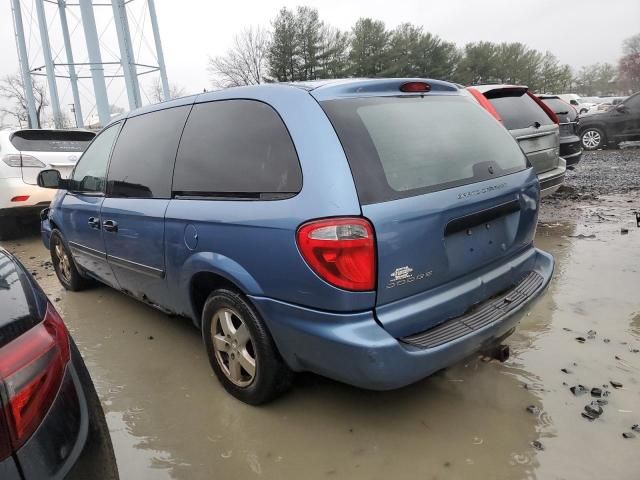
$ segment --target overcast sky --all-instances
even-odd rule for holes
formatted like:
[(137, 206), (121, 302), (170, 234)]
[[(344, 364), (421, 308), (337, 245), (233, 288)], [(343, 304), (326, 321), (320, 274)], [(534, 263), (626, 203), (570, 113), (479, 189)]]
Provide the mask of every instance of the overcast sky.
[[(403, 0), (309, 0), (304, 2), (284, 0), (239, 1), (193, 0), (156, 0), (157, 9), (169, 80), (185, 88), (187, 92), (196, 92), (210, 86), (207, 63), (208, 56), (222, 55), (230, 45), (233, 35), (245, 26), (259, 24), (267, 26), (282, 6), (310, 5), (317, 8), (322, 20), (342, 29), (349, 29), (359, 17), (366, 16), (383, 20), (389, 29), (407, 20), (460, 46), (468, 42), (483, 40), (499, 42), (522, 42), (533, 48), (551, 51), (563, 62), (575, 68), (598, 62), (616, 62), (620, 55), (623, 39), (640, 32), (640, 0), (540, 0), (536, 2), (513, 0), (485, 0), (481, 1), (459, 0), (423, 1)], [(18, 71), (9, 0), (1, 0), (0, 8), (0, 76)], [(46, 3), (50, 23), (56, 25), (55, 6)], [(79, 28), (72, 41), (82, 50), (83, 38)], [(116, 39), (105, 34), (104, 40), (113, 50), (117, 49)], [(22, 0), (23, 8), (28, 11), (34, 0)], [(144, 6), (144, 0), (133, 0), (129, 7)], [(147, 28), (144, 35), (152, 42), (151, 32)], [(109, 8), (102, 7), (102, 11), (109, 15)], [(124, 96), (117, 101), (124, 106)], [(74, 21), (72, 17), (69, 22), (73, 30)], [(88, 96), (89, 82), (84, 90)], [(52, 43), (57, 43), (54, 32)], [(37, 29), (32, 34), (37, 37)]]

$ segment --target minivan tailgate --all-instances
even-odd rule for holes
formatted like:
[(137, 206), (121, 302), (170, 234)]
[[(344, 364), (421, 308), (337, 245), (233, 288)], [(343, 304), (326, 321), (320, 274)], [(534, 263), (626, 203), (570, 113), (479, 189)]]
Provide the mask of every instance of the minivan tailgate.
[[(378, 280), (377, 309), (399, 301), (406, 302), (406, 310), (402, 316), (404, 324), (394, 326), (395, 334), (402, 336), (424, 330), (439, 323), (496, 293), (492, 290), (510, 286), (502, 284), (508, 275), (489, 286), (478, 284), (472, 289), (460, 287), (478, 272), (487, 268), (496, 268), (531, 244), (535, 231), (537, 211), (538, 186), (532, 168), (521, 172), (478, 183), (388, 202), (363, 206), (363, 214), (372, 222), (376, 234), (378, 253)], [(411, 302), (410, 298), (428, 291), (440, 292), (437, 308), (423, 308)], [(386, 328), (384, 316), (379, 316), (380, 323)]]
[(559, 143), (559, 129), (557, 125), (551, 126), (542, 126), (537, 130), (532, 127), (531, 128), (514, 130), (510, 131), (519, 144), (531, 164), (538, 174), (558, 167)]

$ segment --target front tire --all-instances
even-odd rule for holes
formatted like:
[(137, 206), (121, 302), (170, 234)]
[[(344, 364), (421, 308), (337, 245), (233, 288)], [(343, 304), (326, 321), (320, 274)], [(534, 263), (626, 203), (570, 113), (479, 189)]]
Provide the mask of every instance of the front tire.
[(64, 242), (60, 231), (54, 228), (50, 238), (50, 252), (53, 266), (59, 281), (66, 290), (75, 291), (79, 291), (85, 289), (91, 282), (82, 276), (78, 270), (74, 261), (71, 253)]
[(228, 393), (247, 404), (258, 405), (268, 402), (286, 390), (290, 386), (292, 374), (280, 356), (272, 338), (258, 314), (243, 296), (231, 290), (222, 289), (211, 292), (204, 306), (202, 316), (203, 335), (210, 363), (218, 379)]
[(603, 148), (606, 142), (606, 138), (604, 133), (600, 128), (591, 127), (584, 130), (581, 134), (581, 143), (583, 148), (590, 151)]

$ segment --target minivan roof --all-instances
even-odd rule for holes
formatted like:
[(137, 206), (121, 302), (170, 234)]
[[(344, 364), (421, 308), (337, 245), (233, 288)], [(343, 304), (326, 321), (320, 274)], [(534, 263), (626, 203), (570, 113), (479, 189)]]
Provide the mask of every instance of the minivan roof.
[(269, 91), (285, 93), (287, 89), (304, 90), (312, 92), (317, 101), (343, 97), (362, 96), (375, 94), (376, 96), (399, 95), (401, 85), (408, 82), (422, 82), (427, 83), (432, 87), (427, 94), (457, 94), (460, 90), (455, 84), (439, 80), (420, 78), (347, 78), (345, 79), (331, 79), (283, 83), (275, 83), (234, 87), (182, 97), (159, 103), (145, 106), (113, 118), (109, 124), (128, 118), (155, 111), (191, 104), (231, 98), (254, 98), (257, 93)]

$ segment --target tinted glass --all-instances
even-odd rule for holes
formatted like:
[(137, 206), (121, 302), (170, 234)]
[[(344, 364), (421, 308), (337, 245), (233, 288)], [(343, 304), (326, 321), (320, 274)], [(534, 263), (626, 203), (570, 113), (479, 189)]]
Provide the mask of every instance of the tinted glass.
[(462, 96), (428, 96), (405, 98), (394, 97), (334, 100), (322, 102), (322, 106), (334, 125), (344, 148), (354, 176), (361, 203), (374, 203), (448, 188), (496, 177), (526, 168), (526, 159), (511, 135), (474, 101)]
[(0, 347), (5, 345), (41, 320), (38, 310), (33, 290), (25, 273), (12, 259), (0, 250), (0, 305), (2, 305), (2, 315), (0, 315)]
[(566, 123), (567, 117), (572, 122), (576, 120), (577, 114), (576, 110), (572, 106), (561, 100), (557, 98), (543, 98), (542, 101), (555, 113), (559, 116), (561, 123)]
[(73, 173), (71, 189), (76, 191), (91, 192), (104, 192), (106, 172), (110, 154), (113, 144), (119, 130), (120, 124), (114, 124), (101, 132), (89, 146), (79, 160)]
[(114, 197), (155, 198), (170, 198), (171, 181), (176, 154), (180, 137), (191, 106), (182, 106), (174, 108), (158, 111), (127, 119), (115, 145), (109, 169), (107, 195)]
[(302, 176), (296, 152), (287, 130), (278, 114), (269, 106), (261, 102), (246, 100), (226, 100), (195, 105), (190, 115), (181, 140), (176, 164), (173, 187), (174, 192), (181, 195), (227, 195), (294, 194), (301, 190)]
[(16, 149), (20, 151), (59, 152), (83, 152), (95, 136), (95, 133), (84, 131), (61, 131), (39, 130), (27, 130), (14, 133), (11, 138), (11, 142)]
[(539, 105), (525, 92), (520, 89), (516, 90), (506, 90), (489, 91), (485, 95), (497, 110), (503, 120), (505, 126), (510, 130), (522, 129), (530, 127), (537, 122), (541, 125), (552, 125), (553, 123), (549, 117)]
[(635, 112), (640, 112), (640, 93), (639, 95), (635, 95), (631, 97), (624, 101), (624, 105), (631, 110)]

